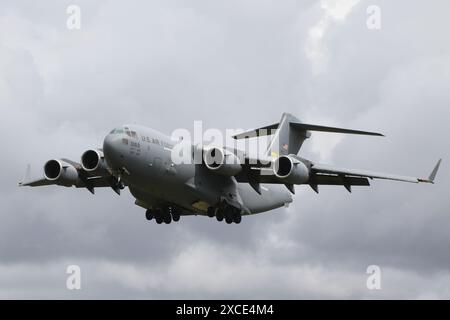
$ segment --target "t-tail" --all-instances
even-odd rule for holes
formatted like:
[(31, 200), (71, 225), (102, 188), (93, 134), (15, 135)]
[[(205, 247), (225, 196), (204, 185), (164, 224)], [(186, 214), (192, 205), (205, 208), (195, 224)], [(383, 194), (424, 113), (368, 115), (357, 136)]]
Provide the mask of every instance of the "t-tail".
[(291, 114), (287, 113), (283, 113), (280, 122), (241, 133), (233, 136), (236, 139), (243, 139), (257, 136), (274, 135), (268, 146), (267, 153), (268, 156), (276, 157), (281, 155), (298, 154), (303, 142), (311, 136), (311, 131), (316, 131), (336, 133), (355, 134), (377, 136), (384, 136), (380, 133), (372, 132), (325, 126), (303, 123), (297, 118)]

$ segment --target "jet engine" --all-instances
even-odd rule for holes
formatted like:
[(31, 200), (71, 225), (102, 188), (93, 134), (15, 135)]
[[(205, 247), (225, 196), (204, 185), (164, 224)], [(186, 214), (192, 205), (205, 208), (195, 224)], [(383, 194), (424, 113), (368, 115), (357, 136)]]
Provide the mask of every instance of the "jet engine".
[(212, 147), (205, 150), (203, 154), (203, 160), (206, 167), (210, 170), (222, 175), (229, 176), (234, 176), (242, 170), (241, 163), (240, 159), (233, 153), (227, 150), (217, 147)]
[(44, 174), (46, 179), (53, 182), (58, 185), (67, 186), (72, 186), (76, 185), (80, 181), (77, 169), (70, 164), (62, 160), (53, 159), (48, 161), (44, 166)]
[(307, 182), (309, 179), (309, 170), (304, 163), (296, 159), (292, 158), (288, 156), (279, 156), (274, 162), (273, 167), (274, 175), (278, 178), (283, 182), (291, 184), (301, 184)]
[(85, 152), (84, 152), (81, 158), (81, 162), (82, 166), (83, 169), (88, 172), (97, 171), (102, 171), (107, 170), (107, 166), (104, 157), (103, 152), (100, 150), (96, 150), (92, 149)]

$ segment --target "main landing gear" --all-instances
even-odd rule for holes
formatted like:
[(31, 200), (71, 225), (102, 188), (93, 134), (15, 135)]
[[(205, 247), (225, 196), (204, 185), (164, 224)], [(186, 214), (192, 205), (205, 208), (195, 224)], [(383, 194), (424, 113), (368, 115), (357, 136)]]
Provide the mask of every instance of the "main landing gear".
[(217, 208), (211, 207), (209, 207), (207, 213), (208, 217), (216, 217), (217, 221), (222, 222), (224, 219), (227, 224), (235, 223), (237, 224), (241, 223), (242, 217), (240, 209), (236, 208), (232, 206), (226, 206)]
[[(146, 210), (145, 216), (147, 220), (155, 220), (157, 224), (163, 224), (161, 223), (169, 224), (173, 221), (174, 222), (178, 222), (182, 213), (180, 209), (176, 207), (172, 206), (164, 206)], [(228, 205), (223, 205), (217, 208), (213, 207), (209, 207), (207, 211), (207, 216), (211, 218), (215, 217), (220, 222), (224, 220), (228, 224), (236, 223), (237, 224), (241, 223), (242, 217), (241, 210), (235, 207)]]
[(149, 209), (147, 210), (145, 215), (147, 220), (151, 221), (149, 220), (155, 219), (156, 223), (161, 225), (164, 221), (165, 224), (170, 224), (172, 221), (177, 222), (180, 220), (181, 212), (176, 208), (171, 206), (167, 206), (162, 208)]

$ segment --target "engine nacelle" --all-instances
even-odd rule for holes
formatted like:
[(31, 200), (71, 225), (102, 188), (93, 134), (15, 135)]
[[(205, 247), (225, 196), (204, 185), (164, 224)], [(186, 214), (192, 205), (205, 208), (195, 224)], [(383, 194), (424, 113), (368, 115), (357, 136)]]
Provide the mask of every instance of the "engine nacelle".
[(100, 150), (96, 150), (92, 149), (85, 152), (84, 152), (81, 158), (82, 169), (88, 172), (97, 171), (102, 171), (107, 170), (107, 166), (105, 161), (103, 152)]
[(77, 169), (70, 164), (62, 160), (52, 159), (47, 162), (44, 166), (44, 174), (46, 179), (55, 183), (56, 184), (66, 186), (73, 186), (79, 183), (80, 181)]
[(233, 176), (237, 174), (242, 170), (241, 163), (240, 159), (233, 153), (227, 150), (221, 148), (215, 147), (210, 147), (212, 148), (205, 149), (203, 155), (203, 161), (206, 167), (210, 170), (215, 172), (215, 173), (227, 176)]
[(306, 183), (309, 179), (309, 170), (303, 162), (299, 161), (288, 156), (281, 156), (275, 160), (273, 164), (273, 169), (275, 176), (285, 183), (298, 184)]

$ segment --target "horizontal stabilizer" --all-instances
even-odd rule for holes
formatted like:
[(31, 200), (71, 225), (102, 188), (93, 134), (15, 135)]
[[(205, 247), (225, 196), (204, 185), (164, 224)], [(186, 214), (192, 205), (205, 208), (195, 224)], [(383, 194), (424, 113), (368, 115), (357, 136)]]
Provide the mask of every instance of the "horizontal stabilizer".
[(279, 123), (275, 123), (275, 124), (270, 125), (251, 130), (232, 136), (235, 139), (240, 139), (256, 137), (270, 135), (274, 134), (279, 125)]
[(264, 136), (273, 135), (267, 150), (266, 155), (271, 156), (293, 154), (298, 154), (299, 151), (304, 141), (309, 138), (311, 134), (310, 131), (318, 131), (336, 133), (353, 134), (375, 136), (384, 136), (383, 134), (375, 132), (364, 131), (341, 128), (317, 125), (303, 123), (297, 118), (291, 114), (287, 113), (283, 113), (280, 122), (244, 132), (231, 136), (235, 139), (244, 139)]
[(291, 122), (290, 124), (293, 128), (302, 130), (317, 131), (336, 133), (355, 134), (363, 135), (380, 136), (384, 136), (384, 135), (380, 133), (364, 131), (356, 130), (341, 128), (324, 126), (308, 124), (297, 122), (295, 123)]

